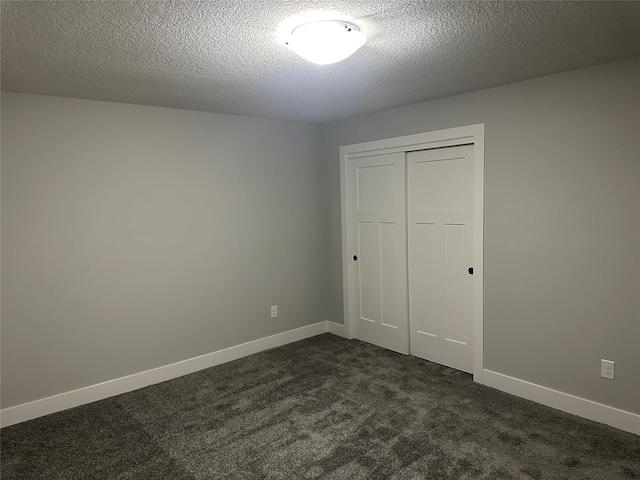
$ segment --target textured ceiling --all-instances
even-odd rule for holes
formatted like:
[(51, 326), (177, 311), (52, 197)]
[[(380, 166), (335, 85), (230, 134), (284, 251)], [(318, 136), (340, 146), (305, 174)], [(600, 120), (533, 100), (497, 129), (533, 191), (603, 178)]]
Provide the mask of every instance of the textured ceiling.
[[(219, 0), (206, 2), (174, 1), (78, 1), (3, 1), (1, 14), (2, 90), (317, 122), (324, 122), (517, 81), (584, 66), (640, 55), (640, 2), (506, 2), (355, 0)], [(318, 12), (343, 12), (342, 19), (355, 21), (370, 40), (360, 51), (342, 63), (324, 66), (309, 64), (278, 42), (277, 27), (291, 15)]]

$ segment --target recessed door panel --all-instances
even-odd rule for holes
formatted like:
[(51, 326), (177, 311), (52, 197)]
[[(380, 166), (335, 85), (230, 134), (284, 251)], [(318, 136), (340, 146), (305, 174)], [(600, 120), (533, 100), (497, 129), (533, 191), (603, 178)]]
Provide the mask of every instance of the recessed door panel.
[(382, 313), (381, 321), (383, 325), (394, 328), (398, 328), (399, 321), (397, 299), (398, 295), (397, 290), (400, 283), (405, 285), (404, 279), (399, 279), (396, 274), (398, 261), (404, 261), (397, 257), (396, 253), (398, 249), (396, 244), (397, 232), (397, 224), (389, 222), (382, 222), (379, 224), (380, 232), (380, 270), (381, 268), (380, 277), (381, 283), (380, 294)]
[(444, 334), (446, 340), (466, 344), (466, 327), (467, 321), (465, 295), (466, 297), (465, 281), (468, 273), (465, 267), (465, 225), (444, 224), (444, 288), (445, 302), (444, 323), (445, 329)]
[(436, 336), (436, 281), (436, 247), (435, 242), (436, 236), (435, 225), (431, 223), (415, 223), (413, 230), (413, 240), (415, 244), (409, 264), (409, 283), (411, 287), (410, 318), (415, 324), (416, 334)]
[(378, 258), (379, 254), (379, 244), (378, 225), (372, 222), (358, 222), (358, 250), (360, 253), (360, 268), (359, 283), (360, 287), (359, 291), (360, 297), (360, 318), (374, 323), (381, 320), (381, 311), (379, 299), (380, 285), (380, 268), (379, 263), (362, 259), (367, 259)]
[(360, 211), (368, 211), (395, 210), (396, 185), (394, 183), (394, 170), (397, 166), (393, 164), (381, 164), (375, 165), (363, 166), (357, 169), (357, 209)]
[(423, 161), (416, 161), (412, 169), (412, 184), (421, 186), (412, 193), (414, 197), (413, 202), (416, 211), (430, 211), (465, 210), (465, 158), (452, 158), (443, 160)]

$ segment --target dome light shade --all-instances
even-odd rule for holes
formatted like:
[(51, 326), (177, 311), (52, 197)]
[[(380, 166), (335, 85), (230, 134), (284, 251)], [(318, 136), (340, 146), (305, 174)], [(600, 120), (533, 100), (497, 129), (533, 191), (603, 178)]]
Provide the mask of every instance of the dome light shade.
[(345, 21), (323, 20), (302, 24), (294, 29), (285, 43), (295, 52), (302, 57), (311, 62), (322, 65), (336, 63), (345, 59), (352, 55), (365, 44), (366, 38), (355, 24)]

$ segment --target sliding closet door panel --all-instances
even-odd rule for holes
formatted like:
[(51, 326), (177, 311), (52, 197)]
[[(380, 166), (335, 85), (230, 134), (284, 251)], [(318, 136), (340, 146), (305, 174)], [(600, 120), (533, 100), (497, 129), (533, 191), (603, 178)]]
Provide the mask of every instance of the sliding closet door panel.
[(472, 253), (473, 207), (473, 146), (460, 146), (439, 149), (409, 152), (407, 158), (408, 251), (409, 303), (411, 354), (468, 372), (473, 370), (473, 357), (472, 278), (467, 269), (473, 265)]
[(352, 315), (356, 322), (356, 338), (396, 351), (407, 354), (409, 345), (408, 333), (406, 249), (406, 214), (405, 153), (399, 153), (351, 159), (349, 174), (349, 214), (352, 236), (350, 243), (353, 251), (349, 252), (355, 298)]

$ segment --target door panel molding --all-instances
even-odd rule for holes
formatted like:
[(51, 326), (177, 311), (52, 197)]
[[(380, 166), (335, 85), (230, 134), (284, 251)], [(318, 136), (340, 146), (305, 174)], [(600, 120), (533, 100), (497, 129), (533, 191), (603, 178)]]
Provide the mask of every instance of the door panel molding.
[(351, 243), (351, 231), (353, 219), (349, 215), (349, 208), (350, 160), (358, 158), (397, 153), (407, 154), (412, 151), (472, 144), (474, 160), (473, 185), (473, 252), (474, 264), (469, 266), (474, 268), (472, 297), (474, 322), (473, 345), (473, 373), (474, 381), (482, 383), (483, 363), (483, 311), (484, 303), (483, 270), (483, 223), (484, 201), (484, 123), (467, 126), (348, 145), (340, 147), (342, 232), (343, 291), (344, 329), (348, 338), (355, 338), (355, 306), (353, 302), (355, 298), (354, 283), (350, 269), (354, 247)]

